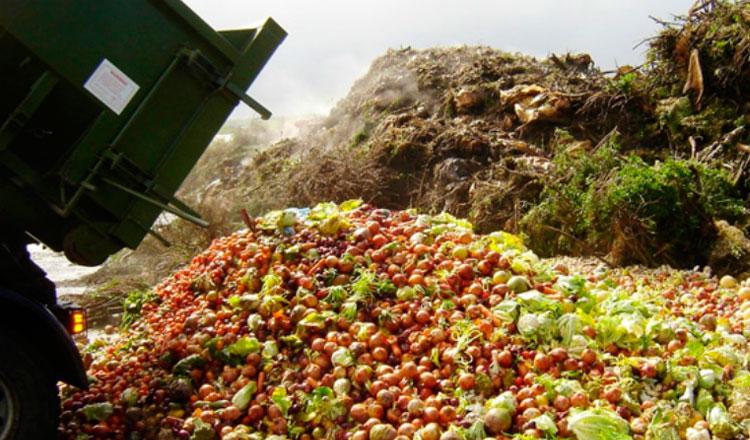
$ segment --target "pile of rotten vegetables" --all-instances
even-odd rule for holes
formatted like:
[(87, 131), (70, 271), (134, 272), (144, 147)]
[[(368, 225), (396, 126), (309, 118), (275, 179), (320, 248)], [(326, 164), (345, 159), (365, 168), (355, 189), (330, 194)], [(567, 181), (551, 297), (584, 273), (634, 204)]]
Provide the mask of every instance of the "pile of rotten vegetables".
[(572, 274), (569, 268), (540, 261), (516, 236), (502, 232), (478, 236), (468, 223), (448, 215), (427, 216), (408, 211), (387, 211), (356, 202), (321, 204), (309, 210), (280, 210), (248, 223), (249, 228), (218, 240), (146, 296), (138, 319), (108, 342), (96, 341), (88, 346), (90, 390), (62, 390), (61, 439), (342, 439), (403, 440), (575, 438), (580, 439), (747, 439), (750, 425), (750, 374), (749, 370), (750, 290), (728, 276), (719, 281), (697, 272), (664, 272), (659, 276), (634, 275), (625, 270)]

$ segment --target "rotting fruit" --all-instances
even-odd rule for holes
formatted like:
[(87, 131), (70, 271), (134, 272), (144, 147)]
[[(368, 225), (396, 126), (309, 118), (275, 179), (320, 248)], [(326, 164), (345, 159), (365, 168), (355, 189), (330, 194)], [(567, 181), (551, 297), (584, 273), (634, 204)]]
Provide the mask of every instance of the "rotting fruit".
[(317, 439), (460, 439), (524, 437), (596, 439), (603, 430), (619, 438), (676, 438), (706, 432), (725, 439), (747, 436), (750, 390), (747, 339), (750, 322), (750, 302), (741, 287), (688, 271), (641, 277), (622, 270), (571, 275), (569, 268), (542, 262), (511, 233), (474, 234), (469, 223), (445, 214), (433, 216), (379, 209), (357, 202), (320, 204), (312, 209), (276, 211), (258, 220), (254, 230), (244, 230), (220, 239), (155, 288), (134, 323), (110, 342), (95, 341), (85, 350), (91, 358), (89, 391), (64, 387), (60, 431), (64, 439)]

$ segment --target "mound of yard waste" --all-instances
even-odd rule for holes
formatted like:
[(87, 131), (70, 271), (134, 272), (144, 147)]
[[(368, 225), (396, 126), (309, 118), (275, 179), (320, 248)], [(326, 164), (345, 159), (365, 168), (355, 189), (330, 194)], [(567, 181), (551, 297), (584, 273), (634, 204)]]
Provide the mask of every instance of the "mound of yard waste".
[(728, 276), (719, 281), (699, 273), (670, 271), (638, 276), (623, 270), (576, 274), (563, 265), (549, 266), (525, 248), (516, 236), (503, 232), (475, 235), (470, 223), (447, 214), (431, 216), (408, 211), (390, 211), (351, 201), (338, 205), (326, 202), (309, 210), (291, 209), (273, 212), (247, 224), (248, 228), (220, 239), (138, 301), (123, 318), (127, 328), (108, 342), (93, 342), (87, 349), (91, 386), (88, 391), (64, 388), (60, 432), (64, 439), (252, 439), (455, 440), (558, 438), (598, 439), (741, 439), (750, 436), (750, 345), (750, 290)]
[(447, 212), (468, 218), (483, 232), (501, 229), (527, 234), (530, 247), (542, 255), (573, 254), (604, 255), (611, 264), (670, 264), (677, 267), (711, 264), (720, 273), (747, 271), (748, 252), (743, 241), (725, 242), (747, 231), (747, 166), (750, 161), (750, 106), (750, 1), (706, 1), (697, 3), (687, 15), (665, 24), (664, 30), (651, 40), (646, 63), (638, 67), (623, 66), (615, 72), (601, 73), (586, 54), (554, 56), (542, 60), (483, 47), (393, 50), (375, 61), (370, 70), (320, 124), (293, 141), (287, 141), (258, 155), (248, 169), (248, 188), (272, 181), (251, 197), (260, 210), (285, 206), (309, 206), (320, 201), (359, 198), (392, 209), (416, 207), (430, 213)]

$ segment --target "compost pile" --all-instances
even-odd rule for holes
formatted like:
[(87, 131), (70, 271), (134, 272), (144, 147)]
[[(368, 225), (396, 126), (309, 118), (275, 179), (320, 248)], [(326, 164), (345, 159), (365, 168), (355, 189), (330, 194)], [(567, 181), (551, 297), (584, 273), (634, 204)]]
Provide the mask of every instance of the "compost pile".
[[(390, 50), (373, 62), (368, 73), (354, 84), (348, 95), (333, 108), (330, 114), (297, 138), (260, 153), (248, 168), (249, 181), (269, 182), (271, 202), (280, 198), (289, 205), (308, 206), (322, 201), (360, 198), (380, 206), (395, 209), (417, 206), (428, 212), (448, 212), (468, 218), (482, 231), (514, 228), (527, 208), (519, 205), (536, 198), (544, 185), (539, 179), (547, 175), (551, 167), (549, 147), (556, 137), (556, 130), (569, 130), (583, 140), (600, 139), (615, 127), (615, 119), (624, 124), (626, 116), (610, 110), (610, 101), (604, 98), (608, 80), (585, 54), (569, 54), (540, 59), (487, 47), (464, 47)], [(262, 200), (264, 196), (256, 191), (248, 197)]]
[(206, 231), (180, 220), (157, 227), (159, 234), (176, 245), (166, 250), (155, 238), (149, 236), (135, 253), (112, 259), (89, 281), (103, 291), (89, 305), (100, 310), (93, 317), (104, 322), (131, 288), (146, 288), (169, 274), (214, 239), (240, 227), (243, 207), (253, 216), (290, 206), (311, 206), (321, 202), (360, 198), (379, 207), (395, 209), (417, 208), (432, 215), (444, 211), (471, 221), (481, 233), (500, 229), (528, 236), (527, 245), (542, 257), (564, 255), (601, 257), (614, 266), (637, 264), (683, 268), (708, 265), (717, 273), (750, 276), (750, 219), (748, 212), (750, 149), (750, 61), (750, 1), (700, 1), (684, 15), (664, 24), (663, 30), (648, 40), (646, 62), (639, 66), (623, 66), (614, 72), (602, 72), (587, 54), (559, 54), (540, 59), (487, 47), (453, 47), (391, 50), (377, 59), (327, 117), (300, 125), (298, 136), (261, 149), (240, 129), (231, 141), (215, 141), (180, 195), (212, 223)]
[(574, 438), (582, 440), (643, 438), (704, 440), (747, 438), (750, 425), (750, 353), (746, 337), (750, 335), (750, 290), (728, 276), (718, 281), (701, 273), (675, 271), (640, 277), (623, 270), (575, 274), (561, 264), (550, 266), (525, 248), (517, 236), (506, 233), (475, 234), (470, 223), (445, 214), (433, 216), (375, 208), (359, 202), (323, 203), (309, 210), (287, 209), (248, 222), (248, 228), (218, 240), (129, 309), (124, 324), (130, 326), (110, 342), (94, 342), (87, 350), (91, 388), (87, 391), (64, 387), (60, 430), (63, 439), (342, 439), (403, 440)]

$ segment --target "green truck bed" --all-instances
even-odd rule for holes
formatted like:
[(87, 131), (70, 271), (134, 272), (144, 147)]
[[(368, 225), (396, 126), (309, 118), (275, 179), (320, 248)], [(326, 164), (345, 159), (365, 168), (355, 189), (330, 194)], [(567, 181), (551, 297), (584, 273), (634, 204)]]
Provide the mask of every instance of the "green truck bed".
[(266, 118), (271, 113), (244, 93), (287, 34), (271, 18), (257, 28), (216, 32), (178, 0), (5, 0), (0, 3), (0, 212), (0, 224), (28, 232), (55, 250), (64, 250), (70, 261), (95, 266), (122, 247), (136, 248), (164, 210), (200, 223), (199, 215), (174, 198), (174, 193), (239, 101), (248, 104)]

